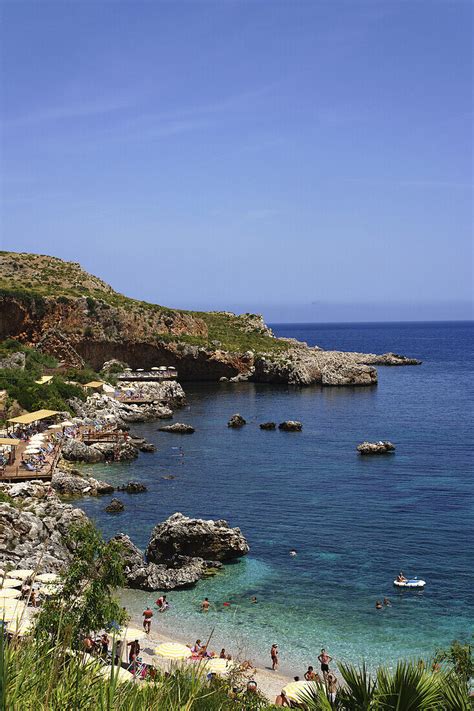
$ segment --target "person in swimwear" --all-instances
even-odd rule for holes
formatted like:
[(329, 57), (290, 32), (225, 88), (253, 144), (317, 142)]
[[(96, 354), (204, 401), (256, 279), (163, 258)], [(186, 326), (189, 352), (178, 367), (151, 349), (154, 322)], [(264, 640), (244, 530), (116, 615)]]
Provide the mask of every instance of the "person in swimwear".
[(278, 666), (279, 661), (278, 660), (278, 645), (274, 644), (273, 644), (270, 651), (272, 664), (272, 670), (276, 670)]
[(404, 575), (402, 571), (401, 570), (399, 574), (397, 577), (397, 582), (407, 582), (407, 578)]
[(321, 668), (322, 673), (323, 671), (324, 678), (329, 672), (329, 664), (332, 660), (332, 657), (328, 654), (324, 648), (320, 650), (322, 651), (318, 657), (318, 661), (320, 662)]

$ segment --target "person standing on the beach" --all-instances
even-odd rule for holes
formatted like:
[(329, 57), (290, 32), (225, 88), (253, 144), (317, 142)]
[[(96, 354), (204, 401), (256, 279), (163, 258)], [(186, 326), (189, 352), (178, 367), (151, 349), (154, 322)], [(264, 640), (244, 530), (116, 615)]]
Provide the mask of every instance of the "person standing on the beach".
[(328, 697), (331, 704), (335, 704), (337, 689), (337, 679), (334, 674), (330, 672), (326, 678), (326, 682)]
[(278, 660), (278, 645), (274, 644), (273, 644), (270, 651), (272, 664), (272, 670), (276, 670), (278, 666), (279, 661)]
[(207, 597), (206, 597), (201, 604), (201, 608), (203, 612), (208, 612), (210, 607), (210, 604)]
[(143, 625), (144, 631), (148, 634), (150, 633), (151, 625), (151, 618), (153, 617), (153, 613), (150, 607), (149, 606), (144, 610), (143, 615)]
[(329, 664), (332, 660), (332, 657), (328, 654), (324, 648), (320, 650), (322, 651), (318, 657), (318, 661), (320, 662), (321, 668), (322, 673), (323, 671), (324, 678), (327, 676), (325, 675), (329, 673)]

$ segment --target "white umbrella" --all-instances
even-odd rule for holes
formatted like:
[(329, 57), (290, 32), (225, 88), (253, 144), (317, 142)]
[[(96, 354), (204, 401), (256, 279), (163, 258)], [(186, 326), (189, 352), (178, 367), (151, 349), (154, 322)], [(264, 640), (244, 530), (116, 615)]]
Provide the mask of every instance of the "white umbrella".
[(51, 425), (47, 428), (50, 430), (58, 430), (62, 428), (61, 425)]
[(151, 371), (157, 371), (161, 369), (158, 367), (153, 367), (152, 366)]
[(8, 578), (12, 578), (17, 579), (24, 580), (33, 575), (34, 571), (33, 569), (16, 569), (10, 571), (6, 574)]
[(61, 586), (56, 584), (47, 584), (49, 585), (44, 585), (39, 588), (39, 592), (44, 595), (46, 596), (50, 596), (54, 595), (60, 591), (61, 590)]
[(40, 450), (40, 446), (30, 445), (25, 448), (25, 452), (29, 454), (38, 453)]
[(0, 619), (5, 611), (12, 611), (19, 614), (21, 613), (25, 613), (27, 609), (26, 603), (21, 600), (17, 599), (7, 598), (0, 598)]
[(74, 426), (74, 423), (68, 420), (66, 420), (61, 423), (60, 424), (61, 427), (67, 427)]
[(205, 663), (206, 671), (222, 675), (228, 674), (235, 666), (233, 662), (226, 659), (218, 658), (211, 658)]
[(1, 584), (0, 588), (17, 588), (22, 586), (24, 581), (17, 579), (9, 578), (5, 578)]
[(114, 667), (108, 666), (104, 666), (99, 669), (99, 674), (102, 676), (110, 679), (113, 673), (114, 680), (116, 678), (118, 682), (129, 682), (134, 680), (134, 674), (127, 670), (121, 667), (115, 666)]
[(136, 372), (144, 372), (144, 369), (143, 368), (140, 368), (136, 369)]
[(59, 575), (56, 573), (43, 573), (41, 574), (36, 576), (35, 580), (44, 583), (54, 583), (59, 579)]
[(25, 636), (33, 630), (33, 625), (31, 619), (14, 617), (11, 621), (8, 622), (8, 632), (16, 635), (20, 637)]
[(160, 366), (159, 370), (162, 371), (166, 371), (167, 369), (167, 367), (165, 366)]
[(4, 588), (0, 589), (0, 598), (17, 598), (21, 596), (21, 591), (17, 589), (13, 588)]

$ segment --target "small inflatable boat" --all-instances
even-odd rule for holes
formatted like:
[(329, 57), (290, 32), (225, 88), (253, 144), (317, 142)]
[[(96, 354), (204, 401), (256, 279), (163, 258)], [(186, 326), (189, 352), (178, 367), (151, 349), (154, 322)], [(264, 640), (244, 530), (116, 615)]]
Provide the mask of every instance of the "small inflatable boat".
[(425, 587), (426, 583), (425, 581), (417, 578), (409, 579), (405, 581), (401, 582), (396, 579), (393, 582), (394, 586), (399, 588), (416, 589), (421, 589)]

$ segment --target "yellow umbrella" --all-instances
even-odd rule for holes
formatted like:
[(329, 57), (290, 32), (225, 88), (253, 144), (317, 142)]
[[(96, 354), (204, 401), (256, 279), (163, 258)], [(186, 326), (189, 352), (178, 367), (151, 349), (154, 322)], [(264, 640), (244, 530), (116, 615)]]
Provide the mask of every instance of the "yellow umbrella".
[(20, 587), (23, 585), (24, 581), (11, 578), (5, 578), (2, 583), (1, 586), (3, 588), (15, 588)]
[(17, 598), (21, 596), (21, 591), (14, 588), (3, 588), (1, 589), (0, 590), (0, 598)]
[(205, 665), (206, 671), (217, 674), (224, 675), (230, 672), (234, 668), (235, 664), (231, 661), (226, 659), (218, 658), (212, 658), (207, 661)]
[(145, 635), (145, 631), (133, 627), (129, 627), (120, 631), (118, 636), (125, 640), (132, 641), (139, 639)]
[(55, 573), (43, 573), (41, 574), (36, 576), (35, 580), (44, 583), (54, 583), (58, 581), (59, 579), (59, 575)]
[(192, 654), (190, 649), (184, 645), (179, 643), (170, 642), (168, 643), (162, 643), (154, 650), (156, 654), (165, 658), (171, 659), (178, 660), (189, 658)]
[(14, 578), (24, 580), (32, 576), (35, 570), (31, 569), (18, 569), (7, 572), (6, 577), (10, 578)]
[(113, 673), (114, 680), (116, 678), (120, 682), (129, 682), (134, 680), (133, 673), (121, 667), (116, 667), (104, 666), (99, 669), (99, 674), (104, 677), (110, 679)]
[(301, 681), (294, 681), (286, 685), (283, 690), (288, 698), (292, 701), (299, 702), (304, 700), (304, 696), (301, 695), (305, 693), (317, 692), (319, 687), (317, 683), (313, 681), (299, 680)]

